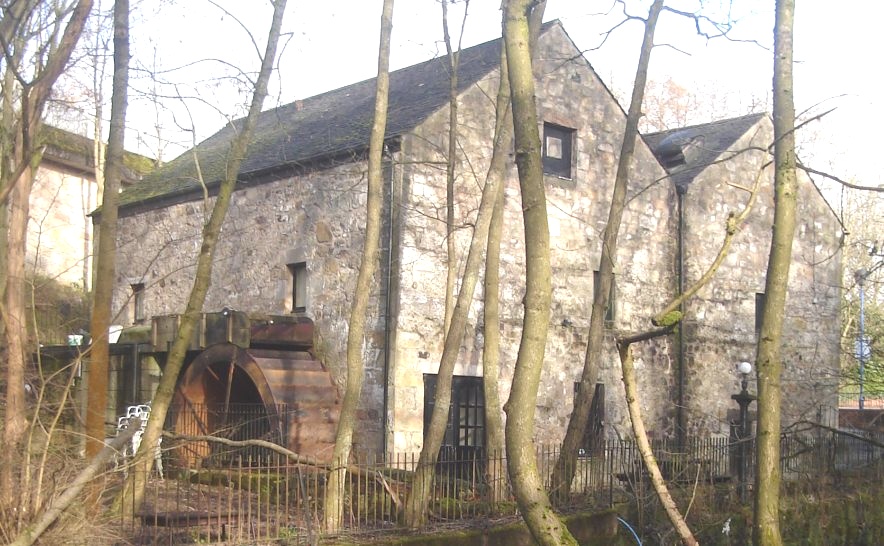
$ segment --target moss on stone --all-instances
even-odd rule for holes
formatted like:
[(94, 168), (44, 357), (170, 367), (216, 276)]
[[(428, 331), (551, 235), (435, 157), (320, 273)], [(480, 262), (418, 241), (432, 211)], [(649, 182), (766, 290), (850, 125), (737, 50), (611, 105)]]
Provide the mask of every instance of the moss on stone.
[(118, 343), (148, 343), (151, 341), (152, 325), (137, 325), (123, 329), (119, 338)]
[(657, 321), (657, 325), (661, 327), (669, 327), (675, 325), (681, 321), (683, 317), (682, 311), (677, 310), (673, 310), (662, 317)]

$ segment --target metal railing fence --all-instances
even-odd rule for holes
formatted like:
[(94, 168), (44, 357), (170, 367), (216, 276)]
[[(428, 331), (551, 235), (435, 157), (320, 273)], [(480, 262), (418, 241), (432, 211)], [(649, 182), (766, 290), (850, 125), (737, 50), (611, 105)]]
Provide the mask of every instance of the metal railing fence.
[[(166, 440), (163, 444), (166, 478), (150, 477), (146, 501), (132, 518), (125, 518), (125, 532), (133, 543), (151, 544), (208, 543), (258, 543), (285, 540), (287, 544), (312, 544), (333, 538), (322, 535), (323, 505), (328, 464), (300, 464), (266, 448), (231, 448), (221, 445)], [(441, 452), (431, 487), (427, 531), (470, 520), (494, 520), (518, 515), (509, 487), (504, 453), (454, 449)], [(349, 477), (345, 484), (343, 534), (380, 533), (396, 528), (403, 504), (410, 491), (410, 479), (418, 464), (418, 453), (392, 454), (353, 453), (348, 464)], [(862, 434), (817, 428), (783, 435), (781, 444), (784, 481), (817, 480), (821, 477), (869, 467), (880, 477), (884, 455), (881, 435), (864, 438)], [(556, 497), (560, 508), (603, 509), (617, 502), (638, 502), (639, 496), (650, 494), (646, 470), (634, 441), (609, 440), (591, 456), (578, 457), (569, 498)], [(668, 441), (653, 441), (652, 449), (664, 476), (673, 487), (694, 487), (697, 483), (737, 485), (734, 463), (739, 444), (722, 437), (695, 438), (682, 447)], [(245, 438), (255, 433), (261, 438), (284, 438), (283, 431), (257, 409), (227, 407), (229, 427), (221, 430), (229, 438)], [(560, 455), (556, 448), (539, 447), (536, 452), (538, 466), (547, 486)], [(751, 485), (754, 463), (754, 438), (749, 439), (746, 483)], [(287, 408), (274, 408), (283, 414)]]

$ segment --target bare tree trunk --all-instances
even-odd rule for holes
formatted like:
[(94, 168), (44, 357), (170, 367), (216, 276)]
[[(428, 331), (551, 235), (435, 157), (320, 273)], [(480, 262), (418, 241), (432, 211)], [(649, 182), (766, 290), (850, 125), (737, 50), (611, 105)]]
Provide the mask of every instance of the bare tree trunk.
[(114, 284), (117, 222), (118, 212), (117, 202), (123, 167), (124, 138), (127, 104), (129, 49), (129, 0), (114, 0), (114, 67), (110, 127), (104, 176), (105, 188), (102, 201), (100, 232), (90, 330), (91, 348), (89, 356), (88, 397), (86, 421), (86, 456), (92, 457), (98, 454), (104, 445), (107, 404), (107, 392), (109, 353), (108, 333), (111, 320), (112, 293)]
[[(24, 298), (26, 241), (30, 194), (36, 170), (42, 157), (42, 152), (34, 149), (34, 141), (39, 133), (43, 111), (55, 82), (64, 69), (79, 38), (92, 7), (92, 0), (80, 0), (74, 8), (58, 43), (34, 68), (34, 80), (29, 83), (24, 82), (21, 71), (18, 75), (20, 110), (11, 127), (5, 127), (7, 148), (3, 152), (3, 183), (0, 188), (0, 206), (10, 206), (6, 238), (6, 280), (2, 311), (5, 339), (7, 384), (2, 453), (0, 464), (0, 509), (14, 505), (19, 492), (15, 483), (26, 425), (24, 397), (24, 377), (26, 362), (26, 342), (27, 336)], [(14, 35), (14, 30), (0, 23), (0, 35)], [(4, 89), (4, 100), (16, 94), (10, 90)], [(20, 17), (28, 17), (24, 10)]]
[[(106, 145), (103, 138), (102, 123), (104, 111), (103, 101), (104, 97), (102, 83), (105, 77), (107, 64), (106, 57), (98, 52), (106, 49), (107, 42), (102, 40), (101, 23), (96, 23), (94, 43), (95, 53), (93, 61), (93, 101), (94, 107), (93, 130), (93, 155), (95, 159), (93, 168), (96, 191), (96, 203), (103, 203), (103, 195), (105, 184)], [(93, 255), (97, 251), (96, 245), (98, 234), (98, 227), (94, 225), (92, 231), (88, 222), (84, 224), (84, 231), (83, 256)], [(95, 286), (97, 271), (90, 269), (90, 260), (86, 259), (83, 264), (83, 288), (85, 292), (89, 292), (91, 286)], [(84, 210), (91, 206), (91, 183), (83, 180), (81, 194), (84, 194)], [(97, 258), (94, 265), (97, 267)]]
[(687, 524), (670, 494), (651, 448), (641, 413), (637, 389), (637, 385), (631, 350), (632, 343), (665, 334), (671, 332), (671, 326), (662, 330), (649, 332), (626, 339), (618, 340), (618, 349), (621, 363), (627, 406), (639, 451), (650, 478), (652, 486), (666, 513), (668, 518), (685, 546), (695, 546), (699, 544)]
[[(15, 82), (15, 74), (9, 61), (4, 68), (0, 101), (0, 123), (0, 177), (0, 191), (4, 191), (11, 182), (11, 174), (15, 170), (17, 161), (14, 157), (15, 143), (15, 131), (14, 131), (16, 115), (14, 108), (15, 95), (13, 89)], [(7, 275), (8, 227), (8, 207), (0, 205), (0, 301), (5, 301), (5, 291)], [(0, 334), (5, 340), (5, 320), (0, 320)], [(5, 362), (5, 348), (0, 348), (0, 362)], [(15, 58), (13, 63), (17, 65), (20, 59)], [(5, 364), (0, 366), (0, 370), (5, 370)]]
[(0, 467), (0, 497), (3, 503), (9, 502), (8, 507), (16, 506), (19, 491), (16, 485), (23, 439), (27, 428), (26, 406), (24, 396), (26, 354), (27, 320), (24, 295), (25, 291), (25, 254), (30, 192), (33, 182), (33, 170), (28, 166), (23, 172), (9, 195), (9, 223), (7, 239), (8, 248), (6, 257), (7, 281), (2, 318), (6, 329), (6, 401), (2, 455), (3, 461)]
[[(15, 132), (5, 129), (14, 127), (15, 112), (12, 105), (13, 97), (14, 73), (8, 62), (4, 68), (2, 94), (2, 125), (0, 125), (0, 174), (0, 190), (4, 190), (12, 183), (11, 174), (16, 168), (17, 160), (14, 156), (15, 150)], [(7, 405), (5, 409), (9, 413), (10, 380), (16, 380), (15, 376), (9, 378), (7, 335), (9, 318), (5, 312), (8, 289), (9, 207), (3, 203), (0, 207), (0, 301), (4, 302), (0, 310), (0, 334), (4, 342), (0, 348), (0, 371), (7, 382), (4, 390)], [(0, 464), (0, 518), (4, 514), (6, 509), (15, 504), (12, 500), (4, 501), (13, 489), (13, 474), (11, 464), (14, 459), (11, 452), (0, 456)], [(2, 430), (5, 446), (8, 423), (5, 417)], [(12, 409), (13, 413), (22, 406), (21, 402), (14, 399)], [(17, 370), (12, 370), (13, 374), (22, 373)], [(18, 396), (17, 392), (12, 395)]]
[(758, 409), (753, 539), (756, 546), (781, 546), (782, 540), (779, 525), (779, 493), (781, 477), (779, 463), (780, 451), (781, 389), (780, 381), (782, 369), (781, 348), (787, 286), (792, 253), (792, 243), (796, 227), (797, 201), (797, 185), (794, 130), (795, 113), (793, 95), (792, 61), (793, 49), (794, 0), (776, 0), (776, 11), (773, 92), (774, 151), (775, 173), (775, 206), (772, 239), (766, 281), (764, 306), (756, 360), (758, 391)]
[(365, 241), (348, 326), (346, 387), (336, 434), (333, 461), (334, 467), (329, 473), (325, 499), (325, 529), (329, 532), (338, 532), (343, 520), (346, 476), (360, 395), (363, 385), (364, 367), (363, 354), (365, 317), (373, 276), (377, 268), (383, 188), (382, 158), (387, 117), (389, 82), (389, 62), (394, 0), (383, 0), (374, 118), (369, 146)]
[[(483, 251), (487, 244), (488, 235), (495, 202), (500, 192), (506, 161), (505, 147), (509, 142), (509, 131), (501, 131), (496, 134), (491, 163), (482, 193), (479, 209), (464, 268), (460, 291), (458, 295), (449, 330), (445, 338), (437, 379), (434, 407), (427, 430), (410, 492), (405, 505), (404, 518), (405, 524), (412, 528), (419, 528), (424, 523), (437, 460), (447, 423), (451, 397), (452, 375), (467, 323), (469, 310), (479, 275)], [(535, 10), (537, 29), (545, 3)]]
[(494, 169), (499, 169), (498, 175), (502, 180), (499, 185), (490, 222), (486, 254), (483, 315), (484, 331), (483, 364), (483, 389), (485, 408), (485, 444), (488, 461), (486, 465), (493, 502), (500, 502), (506, 498), (506, 471), (503, 463), (505, 446), (499, 387), (500, 363), (500, 314), (499, 310), (500, 270), (500, 247), (503, 225), (504, 202), (506, 161), (502, 146), (512, 140), (512, 113), (505, 47), (500, 51), (500, 82), (496, 103), (495, 146), (489, 178)]
[[(446, 187), (446, 227), (447, 261), (446, 291), (444, 305), (444, 324), (443, 335), (447, 335), (453, 312), (455, 298), (454, 294), (457, 275), (457, 257), (455, 239), (455, 189), (457, 156), (458, 108), (457, 96), (459, 47), (457, 52), (453, 52), (449, 33), (447, 12), (448, 0), (442, 0), (443, 26), (444, 40), (449, 62), (450, 85), (449, 90), (449, 130)], [(464, 21), (467, 19), (465, 11)]]
[(528, 14), (534, 9), (531, 0), (510, 0), (506, 7), (504, 34), (513, 109), (516, 161), (519, 174), (524, 222), (526, 261), (526, 284), (524, 322), (509, 400), (506, 405), (506, 446), (508, 469), (514, 493), (523, 518), (537, 543), (543, 545), (578, 544), (553, 510), (538, 471), (533, 445), (536, 398), (543, 364), (550, 312), (551, 290), (551, 275), (548, 222), (542, 169), (540, 140), (534, 95), (534, 81), (531, 62)]
[(169, 352), (163, 374), (154, 397), (151, 414), (140, 446), (133, 463), (133, 469), (117, 499), (117, 506), (125, 517), (131, 516), (143, 500), (147, 478), (154, 459), (152, 455), (156, 449), (190, 341), (210, 283), (214, 253), (222, 225), (227, 212), (238, 175), (247, 147), (267, 93), (267, 88), (274, 64), (286, 4), (286, 0), (274, 0), (272, 22), (249, 110), (241, 128), (232, 142), (224, 175), (210, 217), (204, 226), (193, 286), (175, 339)]
[(626, 203), (626, 197), (630, 168), (638, 135), (638, 125), (642, 115), (641, 110), (656, 25), (664, 0), (655, 0), (650, 9), (645, 25), (645, 31), (620, 153), (609, 214), (604, 231), (598, 278), (600, 285), (595, 293), (591, 314), (590, 325), (582, 375), (565, 436), (563, 440), (559, 460), (555, 466), (551, 482), (552, 495), (565, 499), (569, 497), (576, 466), (576, 457), (586, 429), (599, 372), (599, 364), (603, 353), (604, 321), (613, 279), (614, 261), (616, 257), (619, 230)]

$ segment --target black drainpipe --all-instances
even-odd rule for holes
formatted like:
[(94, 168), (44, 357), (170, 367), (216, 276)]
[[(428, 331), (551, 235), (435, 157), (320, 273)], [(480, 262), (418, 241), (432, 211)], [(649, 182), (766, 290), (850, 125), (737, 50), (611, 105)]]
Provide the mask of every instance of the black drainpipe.
[(393, 165), (392, 153), (384, 167), (385, 182), (389, 192), (388, 206), (387, 259), (384, 324), (383, 388), (382, 419), (382, 453), (386, 454), (389, 450), (387, 445), (388, 437), (389, 376), (390, 375), (392, 318), (391, 313), (392, 302), (393, 256), (393, 249), (395, 193), (393, 189)]
[[(683, 300), (679, 308), (682, 318), (677, 330), (677, 352), (678, 378), (676, 411), (677, 443), (681, 451), (686, 444), (685, 399), (685, 358), (684, 354), (685, 304)], [(684, 233), (685, 229), (684, 198), (687, 191), (687, 185), (676, 184), (677, 198), (678, 231), (677, 256), (678, 278), (678, 295), (684, 294), (685, 284)]]

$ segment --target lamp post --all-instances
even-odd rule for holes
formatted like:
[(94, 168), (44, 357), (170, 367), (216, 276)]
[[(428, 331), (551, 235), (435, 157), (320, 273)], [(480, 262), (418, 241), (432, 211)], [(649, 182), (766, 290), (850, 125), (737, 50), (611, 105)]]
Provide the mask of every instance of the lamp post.
[(865, 361), (870, 348), (864, 333), (864, 284), (869, 272), (863, 268), (855, 272), (854, 276), (859, 289), (860, 301), (859, 334), (856, 344), (856, 355), (859, 361), (859, 398), (858, 403), (860, 411), (864, 409), (864, 383)]
[(752, 365), (748, 362), (744, 361), (739, 364), (738, 369), (739, 373), (742, 374), (741, 391), (737, 394), (730, 397), (738, 403), (740, 410), (738, 440), (737, 458), (738, 486), (738, 493), (741, 502), (746, 502), (746, 482), (748, 466), (748, 439), (750, 435), (749, 418), (749, 404), (758, 398), (748, 392), (748, 376), (752, 371)]

